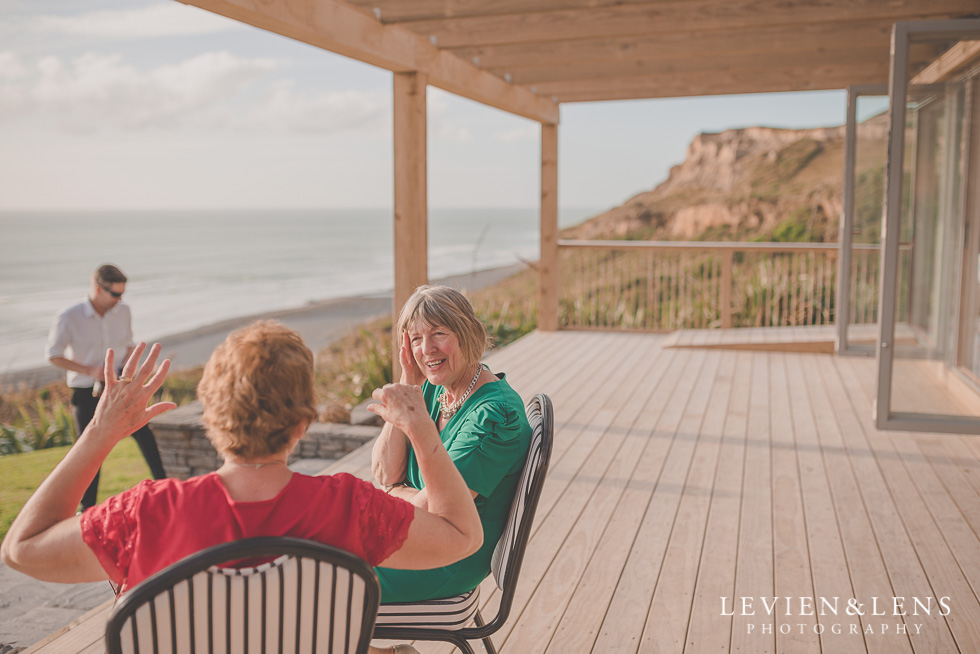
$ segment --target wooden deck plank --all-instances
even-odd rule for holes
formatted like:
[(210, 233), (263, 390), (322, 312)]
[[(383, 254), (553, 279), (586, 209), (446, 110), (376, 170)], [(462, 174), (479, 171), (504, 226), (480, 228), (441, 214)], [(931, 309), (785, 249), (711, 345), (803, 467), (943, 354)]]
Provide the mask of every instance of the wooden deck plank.
[[(934, 434), (921, 434), (915, 439), (920, 451), (926, 458), (933, 470), (937, 481), (943, 486), (944, 494), (950, 502), (944, 511), (953, 524), (963, 532), (964, 547), (970, 550), (980, 546), (980, 541), (976, 540), (980, 532), (980, 496), (970, 482), (961, 472), (962, 466), (944, 445), (943, 441), (958, 442), (956, 435), (951, 438)], [(972, 562), (963, 566), (977, 593), (975, 565), (980, 565), (980, 556), (974, 551), (974, 555), (965, 557)]]
[[(503, 643), (518, 620), (522, 609), (534, 592), (578, 517), (588, 497), (584, 492), (587, 488), (584, 484), (572, 485), (573, 481), (587, 462), (591, 464), (595, 449), (604, 431), (602, 425), (610, 419), (610, 412), (601, 410), (601, 406), (615, 396), (619, 387), (616, 383), (624, 370), (635, 360), (635, 345), (645, 340), (634, 335), (623, 335), (616, 342), (618, 348), (596, 349), (596, 361), (588, 366), (589, 374), (579, 377), (556, 406), (556, 436), (548, 479), (543, 490), (526, 558), (525, 567), (515, 598), (510, 623), (493, 638), (496, 644)], [(499, 603), (499, 595), (495, 591), (484, 605), (489, 614), (494, 614)]]
[[(954, 435), (944, 438), (939, 438), (938, 440), (955, 466), (959, 474), (968, 482), (975, 493), (980, 495), (980, 469), (973, 465), (977, 459), (977, 454), (968, 444), (969, 440), (978, 441), (977, 436), (959, 435)], [(969, 510), (964, 513), (973, 526), (975, 530), (979, 532), (977, 522), (980, 518), (980, 511)]]
[[(878, 438), (871, 419), (870, 404), (873, 388), (864, 388), (851, 370), (851, 361), (861, 367), (874, 366), (871, 360), (856, 361), (848, 358), (816, 359), (817, 369), (835, 417), (839, 425), (849, 460), (860, 489), (893, 592), (892, 596), (909, 597), (932, 595), (932, 589), (901, 516), (902, 507), (897, 504), (885, 478), (884, 469), (889, 459), (894, 460), (894, 454), (873, 448), (872, 440), (888, 440)], [(936, 613), (905, 620), (914, 652), (939, 652), (956, 651), (956, 646), (945, 619)]]
[[(796, 369), (789, 373), (798, 375), (805, 381), (809, 391), (811, 410), (815, 420), (820, 448), (824, 455), (826, 470), (855, 598), (894, 597), (895, 591), (888, 578), (882, 554), (875, 539), (867, 508), (855, 478), (850, 459), (854, 454), (844, 447), (840, 425), (834, 415), (823, 380), (819, 374), (805, 374), (806, 370), (818, 370), (819, 364), (818, 357), (810, 355), (796, 358)], [(867, 651), (874, 654), (911, 653), (911, 644), (907, 633), (902, 633), (898, 625), (904, 624), (900, 616), (875, 616), (872, 611), (860, 619), (866, 630), (864, 638)], [(851, 621), (846, 617), (846, 608), (836, 615), (827, 615), (820, 622), (843, 625)]]
[[(516, 622), (524, 605), (534, 592), (571, 526), (569, 508), (560, 506), (573, 480), (595, 446), (594, 435), (589, 435), (589, 424), (595, 422), (597, 413), (595, 405), (590, 405), (589, 398), (597, 402), (604, 402), (614, 394), (615, 390), (611, 385), (615, 380), (615, 370), (623, 370), (633, 353), (634, 340), (619, 341), (619, 353), (608, 347), (600, 353), (601, 364), (592, 368), (592, 373), (579, 381), (564, 413), (567, 420), (564, 425), (556, 426), (556, 440), (548, 482), (542, 495), (531, 538), (535, 550), (533, 556), (537, 557), (536, 571), (522, 578), (512, 616), (512, 625)], [(500, 597), (495, 592), (487, 606), (491, 613), (495, 612)], [(507, 626), (494, 640), (499, 643), (507, 637), (512, 626)], [(572, 454), (563, 458), (557, 453), (563, 448)], [(556, 421), (560, 411), (556, 406)]]
[[(731, 641), (732, 619), (730, 614), (735, 588), (735, 576), (738, 538), (731, 537), (737, 533), (740, 518), (751, 367), (748, 363), (749, 355), (743, 351), (728, 355), (734, 357), (733, 385), (727, 409), (718, 464), (713, 485), (700, 562), (684, 651), (692, 653), (711, 652), (727, 652)], [(727, 612), (722, 610), (721, 598), (728, 598)]]
[[(795, 371), (786, 371), (787, 356), (774, 354), (769, 358), (771, 383), (770, 387), (772, 468), (773, 533), (774, 575), (775, 597), (814, 596), (800, 471), (797, 461), (796, 435), (794, 429), (793, 412), (800, 410), (799, 403), (809, 399), (796, 388), (793, 402), (796, 406), (791, 407), (789, 381), (786, 375), (793, 376)], [(777, 627), (775, 648), (781, 653), (799, 652), (819, 654), (821, 641), (813, 636), (817, 620), (816, 615), (795, 615), (801, 612), (798, 607), (793, 607), (793, 618), (780, 618), (776, 627), (791, 626), (787, 634)]]
[(704, 351), (695, 350), (679, 359), (684, 367), (651, 436), (657, 447), (648, 447), (638, 469), (651, 475), (644, 480), (653, 488), (642, 523), (628, 556), (618, 585), (611, 600), (592, 652), (619, 652), (636, 651), (657, 581), (673, 524), (676, 518), (682, 489), (693, 451), (692, 435), (698, 426), (690, 427), (693, 420), (700, 417), (688, 413), (686, 407), (696, 389), (700, 388), (698, 377), (705, 358)]
[(664, 381), (674, 382), (662, 374), (672, 358), (662, 357), (658, 379), (650, 379), (645, 383), (649, 391), (642, 404), (642, 410), (627, 432), (626, 441), (603, 480), (618, 492), (617, 502), (606, 527), (561, 619), (549, 646), (549, 651), (559, 652), (590, 648), (595, 640), (602, 622), (604, 609), (613, 593), (644, 513), (650, 494), (649, 484), (637, 482), (637, 475), (645, 478), (649, 473), (643, 469), (644, 454), (652, 443), (649, 427), (652, 417), (658, 414), (670, 393), (669, 388), (664, 388)]
[(921, 515), (907, 511), (903, 512), (918, 526), (913, 527), (916, 534), (922, 529), (927, 529), (931, 519), (935, 536), (924, 538), (921, 546), (917, 545), (917, 551), (933, 565), (930, 576), (938, 589), (951, 587), (958, 598), (956, 612), (947, 617), (960, 650), (966, 652), (980, 651), (980, 605), (977, 601), (977, 566), (980, 562), (979, 548), (975, 535), (959, 521), (960, 514), (914, 444), (914, 435), (908, 435), (907, 441), (896, 443), (896, 449), (903, 461), (913, 485), (918, 489), (921, 505), (924, 510)]
[(704, 537), (732, 383), (735, 357), (726, 352), (723, 358), (718, 351), (712, 351), (701, 375), (706, 392), (697, 387), (680, 429), (685, 430), (688, 415), (692, 426), (699, 419), (695, 440), (691, 464), (685, 481), (675, 522), (644, 629), (639, 652), (681, 652), (685, 647)]
[[(980, 437), (973, 435), (963, 435), (962, 438), (963, 445), (968, 449), (972, 451), (974, 456), (980, 459)], [(971, 479), (975, 480), (980, 474), (980, 470), (972, 469)], [(974, 485), (980, 489), (980, 483), (974, 483)]]
[(669, 387), (659, 390), (643, 408), (643, 412), (627, 436), (633, 447), (623, 459), (623, 469), (629, 471), (619, 479), (611, 478), (611, 486), (618, 491), (614, 509), (610, 510), (611, 518), (586, 568), (549, 646), (548, 652), (588, 651), (592, 646), (602, 624), (604, 608), (612, 597), (629, 553), (636, 539), (654, 482), (649, 481), (650, 471), (644, 463), (649, 449), (657, 446), (649, 431), (650, 418), (658, 413), (671, 393)]
[[(606, 407), (608, 422), (603, 436), (586, 465), (578, 473), (572, 484), (581, 487), (581, 496), (590, 493), (586, 501), (580, 504), (580, 515), (525, 608), (505, 643), (522, 651), (544, 652), (601, 537), (646, 440), (629, 436), (634, 422), (653, 395), (663, 390), (660, 386), (666, 366), (652, 369), (634, 365), (625, 372), (620, 390)], [(649, 349), (635, 351), (636, 361), (647, 361), (651, 353)], [(562, 499), (563, 503), (578, 503), (570, 489)], [(611, 458), (604, 468), (603, 461)]]
[[(976, 596), (980, 590), (980, 542), (951, 496), (948, 489), (939, 476), (941, 470), (936, 470), (924, 456), (918, 444), (919, 435), (915, 435), (902, 443), (897, 448), (929, 511), (942, 534), (949, 551), (957, 562), (959, 568)], [(980, 651), (980, 638), (973, 641), (976, 651)]]
[[(650, 500), (651, 490), (656, 484), (668, 442), (663, 439), (651, 438), (651, 431), (672, 396), (669, 387), (653, 394), (630, 430), (626, 438), (643, 443), (643, 450), (635, 459), (632, 471), (623, 482), (615, 481), (615, 486), (624, 486), (608, 524), (556, 630), (548, 650), (553, 652), (584, 651), (591, 649), (599, 633), (606, 607), (615, 591)], [(687, 360), (680, 360), (677, 365), (683, 366)], [(668, 374), (667, 379), (673, 384), (674, 379)]]
[(81, 651), (93, 647), (100, 651), (104, 651), (105, 624), (115, 602), (114, 598), (103, 603), (84, 614), (56, 633), (23, 650), (23, 654), (77, 654)]
[[(913, 436), (900, 432), (879, 432), (872, 428), (865, 432), (875, 451), (896, 504), (901, 507), (900, 514), (928, 580), (928, 587), (915, 589), (911, 596), (940, 598), (946, 596), (953, 598), (953, 609), (945, 619), (960, 652), (979, 651), (980, 606), (968, 583), (963, 577), (960, 569), (931, 513), (905, 463), (907, 456), (901, 451), (907, 448)], [(857, 389), (847, 375), (842, 376), (845, 384), (870, 404), (871, 396), (864, 390), (872, 384), (873, 371), (851, 366), (851, 370), (864, 378), (865, 384)], [(918, 645), (913, 637), (913, 647), (919, 652)], [(841, 362), (843, 366), (853, 362)]]
[[(736, 569), (735, 598), (748, 597), (770, 597), (774, 595), (771, 480), (769, 413), (768, 397), (769, 393), (768, 354), (753, 354), (749, 361), (752, 370), (750, 386), (747, 442), (744, 471), (746, 482), (743, 488)], [(769, 654), (775, 652), (774, 620), (769, 616), (763, 615), (748, 616), (737, 610), (733, 617), (731, 651), (736, 652), (751, 652), (755, 654)]]
[[(840, 452), (822, 451), (817, 434), (817, 426), (811, 407), (811, 399), (803, 376), (796, 367), (789, 377), (797, 455), (803, 494), (814, 592), (816, 597), (856, 597), (849, 573), (826, 468), (837, 465), (847, 465)], [(864, 639), (849, 633), (837, 633), (825, 631), (819, 638), (824, 648), (835, 652), (867, 652)]]

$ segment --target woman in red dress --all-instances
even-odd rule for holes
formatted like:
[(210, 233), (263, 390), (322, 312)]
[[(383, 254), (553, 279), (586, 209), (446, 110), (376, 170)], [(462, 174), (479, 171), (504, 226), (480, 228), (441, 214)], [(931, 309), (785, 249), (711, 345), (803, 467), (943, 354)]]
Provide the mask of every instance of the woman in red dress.
[(140, 366), (145, 344), (139, 345), (117, 380), (110, 349), (105, 362), (106, 385), (93, 420), (60, 463), (23, 507), (4, 539), (0, 555), (10, 567), (42, 580), (75, 583), (108, 579), (126, 588), (192, 553), (219, 543), (256, 536), (283, 535), (320, 541), (353, 552), (375, 566), (421, 570), (446, 565), (474, 553), (482, 544), (482, 527), (467, 487), (422, 411), (421, 388), (393, 384), (375, 392), (374, 411), (406, 433), (419, 457), (429, 492), (428, 509), (420, 509), (374, 488), (371, 484), (346, 474), (314, 477), (291, 472), (286, 465), (287, 457), (315, 418), (312, 354), (297, 333), (275, 322), (260, 322), (232, 333), (210, 358), (199, 386), (208, 436), (225, 463), (215, 472), (186, 480), (146, 481), (76, 516), (74, 511), (89, 481), (116, 443), (174, 405), (167, 402), (146, 406), (165, 378), (170, 362), (165, 361), (153, 372), (161, 347), (155, 344)]

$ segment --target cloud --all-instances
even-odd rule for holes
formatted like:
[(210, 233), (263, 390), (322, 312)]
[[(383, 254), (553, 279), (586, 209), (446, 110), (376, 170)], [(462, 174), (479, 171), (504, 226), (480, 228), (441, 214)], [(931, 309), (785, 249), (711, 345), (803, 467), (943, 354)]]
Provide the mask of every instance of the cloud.
[(510, 143), (531, 141), (536, 142), (540, 137), (540, 132), (538, 126), (525, 126), (505, 131), (497, 132), (492, 136), (494, 140)]
[(390, 123), (391, 113), (390, 96), (381, 92), (357, 91), (326, 92), (317, 90), (306, 92), (297, 91), (292, 80), (275, 83), (272, 88), (262, 95), (252, 109), (236, 121), (235, 126), (250, 129), (274, 129), (294, 132), (323, 134), (362, 128), (382, 128)]
[(26, 70), (18, 58), (12, 52), (0, 52), (0, 80), (9, 81), (14, 81), (23, 78), (26, 74)]
[(472, 134), (468, 127), (459, 124), (455, 122), (440, 122), (435, 131), (435, 135), (438, 139), (459, 145), (470, 144), (473, 140)]
[(283, 62), (267, 58), (243, 59), (226, 52), (205, 53), (176, 64), (141, 70), (117, 55), (88, 53), (68, 61), (56, 56), (44, 56), (32, 64), (24, 64), (14, 54), (0, 52), (0, 71), (13, 71), (10, 75), (0, 74), (0, 118), (11, 118), (19, 113), (53, 119), (58, 127), (72, 131), (93, 131), (105, 128), (137, 129), (146, 128), (162, 128), (188, 124), (213, 123), (221, 120), (222, 105), (271, 71), (283, 67)]
[(446, 117), (450, 111), (454, 101), (458, 99), (451, 94), (436, 87), (428, 87), (426, 100), (429, 128), (434, 137), (440, 140), (459, 145), (468, 144), (474, 140), (469, 128), (458, 121), (451, 120)]
[(290, 62), (266, 58), (242, 58), (223, 51), (205, 53), (177, 63), (142, 70), (120, 56), (89, 53), (70, 60), (50, 55), (26, 64), (13, 53), (0, 51), (0, 119), (9, 122), (17, 117), (44, 121), (65, 132), (88, 133), (109, 130), (135, 131), (192, 128), (257, 132), (330, 133), (354, 129), (382, 128), (390, 123), (390, 97), (383, 92), (297, 90), (293, 81), (274, 79)]
[(6, 30), (14, 29), (35, 32), (78, 35), (106, 39), (135, 39), (176, 36), (210, 34), (246, 28), (241, 23), (198, 8), (171, 2), (165, 2), (132, 9), (98, 11), (74, 15), (44, 15), (15, 17), (7, 22)]
[[(141, 70), (118, 55), (88, 53), (70, 60), (54, 56), (43, 57), (32, 63), (24, 63), (11, 53), (0, 53), (0, 70), (13, 72), (12, 76), (0, 74), (0, 118), (9, 119), (19, 115), (28, 115), (54, 121), (55, 126), (69, 131), (86, 132), (109, 128), (127, 129), (164, 128), (179, 125), (220, 122), (221, 105), (273, 70), (282, 67), (283, 63), (272, 59), (244, 59), (225, 52), (208, 52), (176, 64)], [(27, 70), (27, 74), (15, 74), (20, 70)]]

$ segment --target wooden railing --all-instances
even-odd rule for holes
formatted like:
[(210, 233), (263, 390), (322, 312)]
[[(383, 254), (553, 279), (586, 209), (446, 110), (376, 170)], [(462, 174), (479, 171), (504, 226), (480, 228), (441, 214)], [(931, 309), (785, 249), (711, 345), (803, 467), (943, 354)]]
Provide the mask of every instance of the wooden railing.
[[(691, 328), (821, 325), (835, 322), (838, 244), (611, 241), (559, 240), (559, 322), (562, 327), (662, 331)], [(852, 258), (850, 323), (873, 323), (877, 318), (879, 245), (854, 245)]]

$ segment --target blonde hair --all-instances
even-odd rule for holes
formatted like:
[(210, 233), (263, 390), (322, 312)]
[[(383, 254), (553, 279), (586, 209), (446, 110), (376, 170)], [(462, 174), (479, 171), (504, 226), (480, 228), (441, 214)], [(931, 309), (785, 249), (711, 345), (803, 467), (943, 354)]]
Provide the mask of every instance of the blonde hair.
[(417, 288), (402, 308), (397, 325), (398, 335), (419, 323), (431, 326), (442, 326), (454, 334), (458, 340), (466, 364), (475, 364), (480, 361), (484, 353), (491, 345), (490, 339), (484, 324), (480, 321), (468, 299), (459, 291), (445, 286), (435, 285), (425, 285)]
[(209, 439), (219, 453), (248, 458), (280, 453), (288, 446), (292, 430), (301, 423), (314, 421), (317, 414), (313, 385), (314, 371), (312, 353), (296, 332), (275, 321), (259, 321), (231, 333), (215, 350), (209, 359), (198, 387), (198, 396), (204, 406), (203, 418)]

